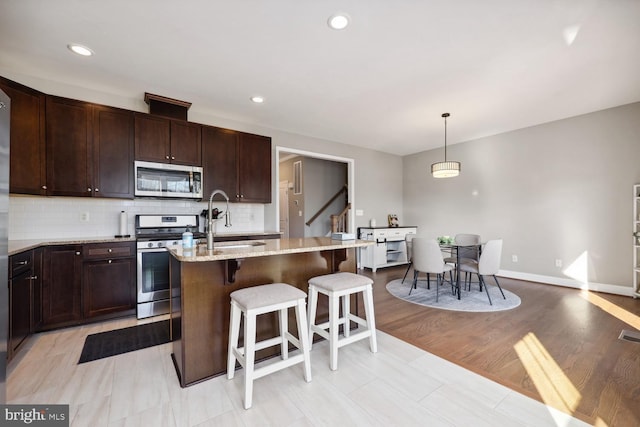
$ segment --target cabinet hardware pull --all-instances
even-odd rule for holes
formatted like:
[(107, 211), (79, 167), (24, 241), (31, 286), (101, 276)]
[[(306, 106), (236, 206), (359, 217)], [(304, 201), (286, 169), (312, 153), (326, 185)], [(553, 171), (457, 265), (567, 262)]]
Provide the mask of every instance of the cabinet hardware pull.
[(112, 251), (112, 249), (108, 249), (108, 252), (111, 253)]
[(80, 252), (78, 251), (74, 253), (77, 255), (80, 255)]
[(108, 263), (111, 264), (112, 262), (111, 258), (109, 261), (108, 259)]
[(42, 189), (46, 190), (48, 188), (46, 187), (48, 186), (44, 185), (43, 184)]
[(38, 276), (31, 276), (27, 279), (32, 280), (37, 280), (38, 278)]
[(24, 265), (28, 264), (28, 261), (26, 260), (24, 261), (19, 261), (18, 260), (17, 265)]
[(99, 189), (97, 188), (95, 188), (95, 192), (99, 192)]
[(91, 188), (87, 188), (87, 191), (90, 192), (92, 191)]
[(173, 156), (170, 158), (173, 160), (175, 160), (175, 157)]
[(169, 156), (167, 155), (164, 157), (167, 159), (169, 159)]

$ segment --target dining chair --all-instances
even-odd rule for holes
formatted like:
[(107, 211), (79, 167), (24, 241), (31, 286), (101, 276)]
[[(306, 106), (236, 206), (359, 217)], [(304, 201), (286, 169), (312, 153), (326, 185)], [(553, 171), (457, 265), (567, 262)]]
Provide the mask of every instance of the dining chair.
[[(458, 256), (453, 256), (453, 254), (445, 258), (445, 262), (453, 264), (457, 264), (459, 259), (461, 263), (477, 263), (479, 258), (480, 251), (478, 246), (473, 246), (471, 247), (458, 247)], [(481, 242), (481, 236), (476, 234), (456, 234), (454, 240), (457, 244), (466, 245), (479, 245)], [(465, 283), (467, 283), (469, 273), (465, 273)]]
[(466, 273), (476, 274), (479, 278), (480, 292), (484, 286), (491, 306), (492, 303), (487, 284), (483, 276), (493, 276), (494, 280), (505, 300), (506, 298), (497, 278), (496, 275), (499, 271), (503, 241), (502, 239), (497, 239), (495, 240), (490, 240), (485, 244), (481, 254), (477, 263), (460, 263), (460, 271), (464, 271)]
[(412, 267), (412, 241), (416, 235), (414, 234), (407, 234), (405, 237), (406, 252), (407, 256), (408, 263), (407, 270), (406, 270), (401, 283), (403, 283), (406, 278), (408, 273)]
[[(438, 301), (439, 295), (439, 289), (444, 281), (444, 273), (449, 272), (451, 275), (452, 266), (445, 263), (439, 244), (435, 239), (421, 238), (414, 238), (412, 241), (412, 256), (414, 272), (414, 279), (409, 294), (417, 287), (417, 281), (419, 273), (436, 274), (436, 302)], [(451, 279), (452, 292), (455, 293), (452, 280)], [(430, 289), (429, 282), (427, 288)]]

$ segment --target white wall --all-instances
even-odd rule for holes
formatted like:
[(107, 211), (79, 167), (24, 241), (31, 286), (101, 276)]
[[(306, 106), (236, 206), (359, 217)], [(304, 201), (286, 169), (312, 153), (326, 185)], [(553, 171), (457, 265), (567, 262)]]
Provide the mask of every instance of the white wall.
[[(448, 159), (462, 161), (462, 171), (460, 177), (438, 180), (430, 176), (430, 163), (442, 160), (442, 148), (404, 157), (404, 211), (408, 221), (419, 225), (419, 233), (431, 236), (479, 233), (483, 240), (504, 238), (502, 268), (507, 275), (575, 286), (587, 281), (590, 288), (631, 295), (632, 281), (632, 185), (640, 182), (640, 102), (455, 145), (448, 147)], [(555, 259), (562, 260), (563, 268), (555, 267)], [(512, 255), (517, 255), (518, 263), (512, 262)]]

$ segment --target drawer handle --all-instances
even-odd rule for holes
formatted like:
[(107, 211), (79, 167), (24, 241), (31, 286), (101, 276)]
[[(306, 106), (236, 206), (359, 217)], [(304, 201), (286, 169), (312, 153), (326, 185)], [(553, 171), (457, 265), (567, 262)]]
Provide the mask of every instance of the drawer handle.
[(32, 280), (37, 280), (38, 278), (38, 276), (34, 276), (36, 275), (30, 277), (27, 279)]
[(28, 261), (26, 260), (24, 261), (19, 261), (15, 264), (20, 265), (27, 265), (28, 263)]
[(74, 253), (77, 255), (80, 255), (80, 252), (78, 251)]
[(112, 251), (112, 249), (108, 249), (108, 252), (111, 253)]
[(108, 263), (111, 264), (112, 262), (111, 258), (109, 261), (108, 259)]

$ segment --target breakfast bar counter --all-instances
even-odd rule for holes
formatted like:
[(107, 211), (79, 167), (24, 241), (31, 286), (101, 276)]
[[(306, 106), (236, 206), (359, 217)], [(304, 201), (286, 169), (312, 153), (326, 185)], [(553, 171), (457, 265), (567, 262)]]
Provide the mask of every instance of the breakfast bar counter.
[[(323, 237), (308, 238), (274, 239), (260, 241), (216, 242), (212, 251), (207, 250), (205, 245), (198, 245), (189, 251), (175, 245), (167, 248), (171, 255), (170, 268), (172, 305), (170, 318), (174, 363), (182, 388), (226, 372), (226, 364), (230, 308), (230, 293), (238, 289), (276, 282), (287, 283), (307, 292), (309, 278), (340, 271), (357, 272), (357, 248), (368, 246), (375, 242), (356, 240), (341, 241)], [(257, 328), (258, 340), (277, 335), (278, 318), (267, 314), (260, 321)], [(256, 360), (275, 356), (279, 350), (275, 347), (259, 351)], [(318, 319), (328, 318), (328, 303), (321, 300), (318, 309)], [(297, 334), (293, 312), (291, 312), (289, 324), (293, 334)], [(358, 307), (357, 300), (353, 296), (352, 307)]]

